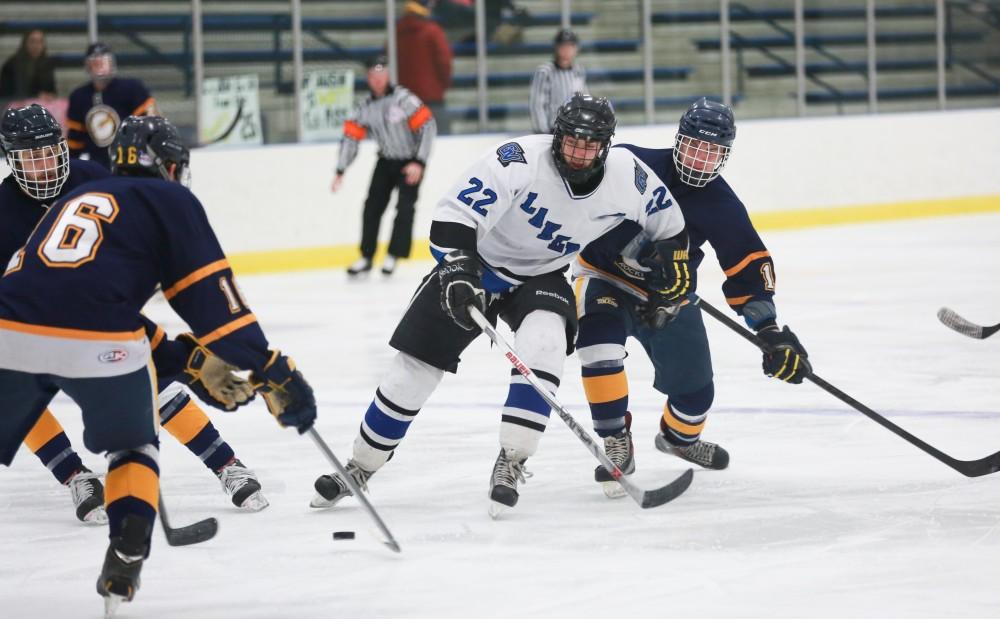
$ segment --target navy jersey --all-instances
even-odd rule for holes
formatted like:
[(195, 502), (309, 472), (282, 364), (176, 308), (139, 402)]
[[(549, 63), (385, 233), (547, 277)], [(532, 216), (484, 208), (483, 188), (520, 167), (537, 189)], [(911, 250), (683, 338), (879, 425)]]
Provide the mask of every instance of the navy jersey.
[[(753, 301), (773, 303), (775, 272), (771, 257), (750, 219), (746, 208), (723, 178), (717, 178), (701, 189), (692, 187), (680, 181), (673, 162), (673, 149), (648, 149), (622, 143), (614, 148), (626, 148), (657, 173), (675, 197), (684, 216), (689, 236), (691, 263), (696, 270), (706, 255), (701, 247), (706, 241), (710, 244), (726, 277), (722, 287), (728, 304), (741, 316), (746, 303)], [(622, 255), (631, 244), (640, 260), (644, 251), (652, 251), (637, 238), (640, 231), (626, 222), (585, 248), (581, 255), (581, 263), (587, 266), (589, 272), (602, 272), (632, 287), (641, 287), (645, 276), (635, 261), (623, 260)]]
[(70, 94), (66, 124), (68, 131), (67, 142), (71, 157), (75, 158), (86, 152), (90, 159), (110, 169), (110, 161), (107, 148), (112, 141), (123, 119), (131, 115), (153, 115), (157, 114), (155, 100), (141, 80), (128, 78), (113, 78), (102, 91), (97, 91), (91, 82), (77, 88)]
[(0, 358), (0, 367), (37, 372), (44, 366), (47, 373), (65, 376), (115, 375), (149, 357), (150, 324), (139, 313), (158, 285), (174, 309), (191, 327), (196, 336), (217, 355), (240, 368), (260, 370), (269, 358), (267, 340), (240, 294), (228, 263), (198, 199), (180, 184), (152, 178), (111, 177), (83, 184), (60, 200), (47, 212), (23, 249), (16, 253), (0, 282), (0, 353), (17, 343), (34, 345), (41, 350), (75, 356), (77, 361), (50, 362), (35, 351), (19, 362)]

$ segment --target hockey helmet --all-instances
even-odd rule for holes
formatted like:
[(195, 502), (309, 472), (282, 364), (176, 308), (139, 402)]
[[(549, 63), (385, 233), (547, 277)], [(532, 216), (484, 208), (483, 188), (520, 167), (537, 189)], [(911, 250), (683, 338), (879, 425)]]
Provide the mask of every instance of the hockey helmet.
[(60, 123), (40, 104), (32, 104), (25, 107), (7, 109), (0, 120), (0, 146), (17, 183), (26, 194), (37, 200), (48, 200), (58, 196), (69, 175), (69, 155), (66, 141), (63, 137)]
[(190, 176), (189, 168), (190, 158), (189, 149), (185, 146), (176, 127), (164, 118), (156, 116), (130, 116), (124, 120), (109, 148), (112, 174), (130, 176), (153, 176), (167, 180), (171, 180), (168, 168), (169, 164), (177, 164), (177, 169), (174, 179), (188, 187)]
[(676, 169), (683, 183), (696, 187), (703, 187), (720, 175), (723, 168), (728, 160), (736, 134), (735, 118), (732, 109), (727, 105), (709, 100), (703, 97), (692, 104), (681, 117), (673, 151), (673, 157)]
[[(563, 178), (572, 183), (584, 183), (602, 170), (610, 148), (611, 139), (615, 132), (616, 120), (613, 107), (608, 99), (603, 97), (597, 98), (587, 94), (576, 93), (559, 108), (554, 124), (553, 131), (552, 153), (556, 167)], [(565, 138), (585, 139), (598, 145), (596, 155), (592, 158), (581, 155), (568, 154), (564, 142)], [(572, 151), (583, 151), (586, 149), (578, 148)]]
[(106, 84), (113, 79), (117, 71), (116, 60), (112, 50), (110, 46), (103, 42), (97, 41), (88, 45), (85, 53), (84, 64), (88, 74), (93, 82)]

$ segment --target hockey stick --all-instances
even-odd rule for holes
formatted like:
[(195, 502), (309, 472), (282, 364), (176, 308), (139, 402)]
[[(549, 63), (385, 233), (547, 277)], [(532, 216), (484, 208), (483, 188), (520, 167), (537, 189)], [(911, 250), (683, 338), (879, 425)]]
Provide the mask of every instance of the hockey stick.
[(476, 307), (470, 305), (469, 310), (471, 317), (501, 351), (512, 365), (518, 370), (546, 402), (557, 412), (559, 416), (601, 464), (622, 487), (631, 498), (643, 508), (657, 507), (673, 500), (685, 492), (692, 482), (693, 474), (692, 469), (688, 469), (676, 479), (664, 486), (653, 490), (643, 490), (630, 481), (620, 469), (610, 461), (597, 444), (538, 379), (527, 365), (519, 357), (509, 343), (501, 336)]
[(937, 313), (938, 319), (946, 326), (959, 333), (975, 339), (985, 339), (1000, 330), (1000, 324), (989, 326), (981, 326), (973, 323), (967, 320), (949, 308), (943, 307)]
[(351, 476), (337, 458), (333, 452), (313, 426), (307, 432), (319, 449), (333, 466), (337, 472), (347, 484), (354, 495), (385, 537), (383, 544), (395, 552), (401, 552), (399, 544), (362, 491)]
[(218, 521), (213, 517), (202, 520), (186, 526), (175, 528), (171, 527), (162, 494), (160, 492), (158, 513), (160, 522), (169, 546), (182, 546), (195, 544), (207, 541), (213, 538), (218, 530)]
[[(1000, 452), (977, 460), (966, 461), (960, 460), (946, 454), (908, 432), (824, 380), (814, 373), (805, 378), (890, 431), (950, 467), (968, 477), (976, 477), (991, 474), (1000, 470)], [(768, 346), (757, 336), (730, 317), (696, 296), (691, 303), (698, 305), (702, 310), (752, 343), (764, 352), (768, 352)]]

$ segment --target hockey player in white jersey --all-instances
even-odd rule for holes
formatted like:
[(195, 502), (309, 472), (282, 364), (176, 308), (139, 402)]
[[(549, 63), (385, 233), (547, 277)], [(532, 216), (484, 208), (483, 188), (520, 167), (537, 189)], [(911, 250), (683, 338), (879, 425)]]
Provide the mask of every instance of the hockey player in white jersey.
[[(663, 182), (642, 162), (625, 149), (609, 149), (616, 122), (613, 109), (606, 99), (576, 94), (559, 110), (553, 135), (534, 135), (507, 141), (476, 161), (437, 205), (431, 229), (431, 249), (439, 263), (421, 282), (389, 343), (398, 351), (363, 418), (347, 469), (361, 488), (390, 459), (412, 422), (446, 372), (456, 372), (462, 351), (481, 333), (469, 315), (469, 306), (477, 307), (494, 323), (499, 316), (514, 330), (517, 352), (553, 393), (559, 385), (566, 356), (572, 351), (577, 327), (576, 306), (565, 272), (581, 248), (625, 220), (637, 222), (658, 245), (662, 274), (678, 304), (688, 287), (687, 240), (683, 217)], [(518, 501), (518, 482), (525, 479), (524, 462), (536, 451), (551, 408), (515, 370), (502, 411), (499, 452), (490, 480), (490, 515), (495, 516)], [(318, 477), (312, 507), (330, 507), (350, 493), (345, 481), (335, 474)]]

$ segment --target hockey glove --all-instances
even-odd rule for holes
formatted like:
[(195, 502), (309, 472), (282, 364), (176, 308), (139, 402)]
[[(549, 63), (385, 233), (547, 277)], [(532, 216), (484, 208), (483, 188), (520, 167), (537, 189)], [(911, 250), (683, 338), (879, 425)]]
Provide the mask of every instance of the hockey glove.
[(180, 334), (176, 339), (190, 350), (180, 379), (204, 402), (216, 408), (227, 411), (233, 411), (252, 400), (255, 394), (248, 381), (233, 373), (240, 368), (227, 363), (209, 351), (190, 333)]
[(466, 250), (456, 250), (444, 256), (437, 272), (441, 293), (441, 307), (462, 328), (470, 331), (478, 328), (469, 313), (468, 306), (476, 306), (481, 312), (485, 312), (485, 293), (482, 286), (480, 265), (474, 253)]
[(776, 324), (772, 323), (758, 331), (757, 335), (766, 343), (769, 350), (764, 352), (762, 365), (765, 375), (798, 385), (813, 372), (808, 359), (808, 354), (795, 335), (787, 326), (779, 330)]
[(262, 395), (270, 412), (282, 427), (294, 426), (301, 435), (311, 428), (317, 415), (317, 407), (313, 391), (291, 359), (277, 351), (272, 351), (270, 360), (261, 372), (251, 373), (250, 381), (254, 389)]
[(689, 254), (685, 240), (683, 244), (676, 238), (660, 241), (655, 244), (658, 255), (642, 263), (652, 269), (647, 277), (648, 299), (639, 313), (644, 323), (651, 328), (660, 329), (676, 318), (692, 285), (691, 269), (689, 267)]

